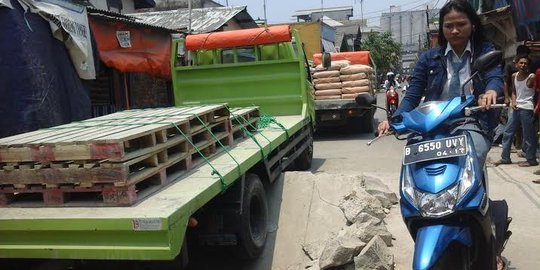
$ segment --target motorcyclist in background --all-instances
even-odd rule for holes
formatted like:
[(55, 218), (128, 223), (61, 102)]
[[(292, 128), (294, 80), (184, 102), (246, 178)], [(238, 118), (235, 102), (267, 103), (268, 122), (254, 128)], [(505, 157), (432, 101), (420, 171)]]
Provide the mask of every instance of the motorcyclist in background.
[(395, 79), (395, 74), (391, 71), (386, 74), (387, 78), (384, 83), (384, 89), (387, 90), (392, 86), (395, 88), (393, 89), (398, 89), (400, 86), (399, 82)]

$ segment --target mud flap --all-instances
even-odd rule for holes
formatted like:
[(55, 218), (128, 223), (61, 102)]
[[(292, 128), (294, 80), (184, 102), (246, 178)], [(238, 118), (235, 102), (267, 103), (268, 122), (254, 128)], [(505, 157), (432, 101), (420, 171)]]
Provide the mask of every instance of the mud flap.
[(469, 228), (465, 227), (438, 225), (428, 226), (419, 228), (416, 235), (413, 265), (413, 270), (426, 270), (432, 267), (446, 250), (451, 242), (457, 241), (466, 246), (472, 246), (472, 237)]

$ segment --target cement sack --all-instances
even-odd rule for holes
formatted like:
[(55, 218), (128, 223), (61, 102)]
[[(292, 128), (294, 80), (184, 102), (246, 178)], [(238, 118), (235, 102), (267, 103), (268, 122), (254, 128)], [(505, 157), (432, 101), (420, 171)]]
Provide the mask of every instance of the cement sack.
[(340, 75), (340, 77), (339, 77), (341, 81), (352, 81), (366, 79), (368, 78), (368, 74), (366, 73), (358, 73), (356, 74), (344, 75)]
[(342, 75), (347, 75), (361, 73), (367, 73), (371, 74), (373, 71), (373, 70), (370, 66), (357, 64), (358, 65), (350, 65), (339, 70)]
[(342, 87), (355, 87), (368, 86), (370, 85), (370, 81), (367, 79), (363, 79), (361, 80), (349, 81), (345, 81), (342, 83)]
[(316, 96), (315, 99), (318, 100), (328, 100), (341, 99), (341, 95), (331, 95), (329, 96)]
[(332, 70), (334, 71), (323, 71), (315, 72), (313, 75), (313, 77), (318, 79), (321, 78), (338, 77), (339, 79), (340, 71), (336, 70)]
[(318, 96), (328, 96), (337, 95), (341, 95), (341, 89), (329, 89), (327, 90), (319, 90), (315, 91), (315, 95)]
[[(346, 60), (336, 60), (338, 61), (333, 61), (331, 62), (331, 66), (327, 69), (330, 70), (339, 70), (342, 68), (350, 65), (350, 61)], [(317, 71), (322, 71), (327, 70), (321, 65), (323, 64), (320, 64), (315, 67), (316, 72)]]
[(315, 84), (315, 89), (318, 90), (336, 89), (340, 89), (342, 87), (342, 83), (340, 82), (336, 83), (329, 83), (319, 84)]
[(325, 78), (313, 79), (313, 83), (316, 84), (328, 83), (332, 83), (341, 82), (340, 77), (327, 77), (329, 78)]
[(359, 87), (346, 87), (342, 88), (342, 94), (353, 94), (357, 93), (370, 92), (370, 87), (368, 86), (361, 86)]

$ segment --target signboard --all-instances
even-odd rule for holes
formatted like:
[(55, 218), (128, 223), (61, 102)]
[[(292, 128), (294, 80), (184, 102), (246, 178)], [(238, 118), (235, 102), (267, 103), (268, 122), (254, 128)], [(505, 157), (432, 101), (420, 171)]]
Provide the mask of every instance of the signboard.
[(49, 21), (52, 33), (55, 38), (63, 42), (68, 50), (75, 68), (80, 78), (85, 79), (95, 79), (96, 75), (93, 56), (93, 52), (86, 8), (64, 0), (19, 0), (22, 6), (31, 10), (31, 12), (41, 15), (45, 20)]

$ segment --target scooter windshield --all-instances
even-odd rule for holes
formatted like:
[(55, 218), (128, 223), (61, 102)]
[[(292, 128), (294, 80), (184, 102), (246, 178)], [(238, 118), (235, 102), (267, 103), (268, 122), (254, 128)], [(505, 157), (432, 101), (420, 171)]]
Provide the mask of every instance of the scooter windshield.
[(408, 133), (406, 132), (428, 133), (434, 130), (444, 122), (450, 119), (463, 116), (463, 109), (474, 102), (474, 96), (467, 96), (465, 102), (462, 102), (460, 97), (456, 97), (451, 100), (445, 101), (432, 101), (426, 102), (420, 105), (415, 109), (409, 112), (405, 112), (401, 114), (402, 118), (401, 122), (392, 124), (395, 131), (399, 134)]

